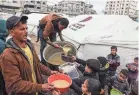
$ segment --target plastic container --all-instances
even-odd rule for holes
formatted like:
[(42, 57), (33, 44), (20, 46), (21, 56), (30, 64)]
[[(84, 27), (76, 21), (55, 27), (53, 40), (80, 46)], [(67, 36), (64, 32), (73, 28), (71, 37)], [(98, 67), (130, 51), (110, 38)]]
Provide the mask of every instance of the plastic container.
[(110, 95), (123, 95), (118, 89), (114, 88), (112, 88), (110, 92)]
[(69, 84), (67, 87), (63, 88), (61, 88), (55, 87), (55, 90), (60, 91), (62, 93), (66, 92), (69, 88), (72, 83), (72, 81), (70, 77), (68, 75), (64, 74), (55, 74), (48, 77), (48, 83), (51, 83), (57, 80), (64, 80), (68, 82)]
[(59, 70), (60, 70), (64, 71), (62, 72), (68, 74), (71, 78), (72, 79), (79, 78), (80, 75), (79, 74), (75, 64), (73, 63), (68, 62), (68, 63), (63, 64), (59, 66)]

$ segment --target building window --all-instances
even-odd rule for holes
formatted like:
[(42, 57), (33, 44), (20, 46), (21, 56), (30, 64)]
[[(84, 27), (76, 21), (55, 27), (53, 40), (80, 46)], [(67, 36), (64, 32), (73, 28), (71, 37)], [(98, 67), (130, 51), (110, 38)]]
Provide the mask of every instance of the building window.
[(40, 7), (37, 7), (37, 9), (40, 9)]
[(121, 15), (123, 15), (123, 11), (121, 11)]
[(85, 5), (84, 4), (84, 2), (81, 2), (81, 6)]
[(39, 4), (42, 2), (38, 1), (36, 2)]
[(35, 1), (31, 1), (31, 3), (35, 3)]
[(13, 3), (17, 3), (17, 1), (13, 1)]

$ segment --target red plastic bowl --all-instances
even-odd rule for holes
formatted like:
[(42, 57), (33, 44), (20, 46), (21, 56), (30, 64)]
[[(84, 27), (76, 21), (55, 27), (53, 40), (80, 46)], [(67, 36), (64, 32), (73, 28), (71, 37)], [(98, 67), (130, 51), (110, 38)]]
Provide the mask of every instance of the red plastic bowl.
[(62, 93), (66, 92), (69, 88), (72, 83), (72, 81), (70, 77), (68, 75), (64, 74), (55, 74), (48, 77), (48, 83), (52, 83), (53, 81), (60, 80), (64, 80), (68, 82), (69, 84), (70, 85), (64, 88), (59, 88), (55, 87), (55, 89), (60, 91)]

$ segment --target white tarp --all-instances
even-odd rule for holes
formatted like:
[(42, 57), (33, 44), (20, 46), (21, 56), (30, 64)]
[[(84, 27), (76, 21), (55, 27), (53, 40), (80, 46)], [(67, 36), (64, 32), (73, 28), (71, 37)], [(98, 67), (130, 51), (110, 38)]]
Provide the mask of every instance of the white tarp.
[[(78, 49), (78, 54), (77, 56), (83, 59), (96, 58), (99, 56), (103, 56), (106, 57), (111, 51), (110, 52), (110, 47), (115, 44), (118, 48), (118, 54), (120, 55), (121, 59), (121, 67), (124, 68), (126, 63), (131, 62), (133, 62), (134, 57), (138, 56), (138, 29), (137, 31), (138, 24), (130, 19), (128, 16), (110, 15), (86, 15), (84, 16), (78, 16), (72, 19), (74, 21), (69, 25), (68, 29), (65, 29), (62, 33), (65, 39), (68, 41), (72, 42)], [(87, 19), (83, 21), (82, 22), (83, 19)]]
[[(64, 36), (66, 36), (71, 39), (76, 41), (81, 44), (86, 42), (84, 41), (89, 38), (87, 37), (92, 37), (92, 39), (94, 35), (98, 35), (108, 33), (112, 33), (114, 35), (115, 35), (114, 33), (119, 32), (120, 32), (120, 33), (124, 31), (124, 32), (127, 31), (127, 32), (130, 31), (134, 31), (134, 30), (137, 26), (138, 24), (130, 19), (128, 16), (112, 15), (80, 15), (82, 16), (78, 16), (72, 19), (74, 23), (71, 22), (71, 23), (68, 28), (69, 29), (66, 29), (62, 32)], [(86, 18), (90, 18), (88, 17), (92, 17), (89, 21), (79, 22), (80, 21)], [(80, 37), (79, 35), (80, 33)]]
[(2, 19), (6, 20), (10, 17), (14, 15), (8, 13), (0, 12), (0, 19)]
[(36, 13), (32, 13), (25, 16), (28, 16), (28, 23), (27, 21), (28, 26), (28, 30), (29, 34), (32, 34), (37, 35), (37, 27), (39, 23), (39, 19), (40, 20), (46, 15), (48, 14), (40, 14)]

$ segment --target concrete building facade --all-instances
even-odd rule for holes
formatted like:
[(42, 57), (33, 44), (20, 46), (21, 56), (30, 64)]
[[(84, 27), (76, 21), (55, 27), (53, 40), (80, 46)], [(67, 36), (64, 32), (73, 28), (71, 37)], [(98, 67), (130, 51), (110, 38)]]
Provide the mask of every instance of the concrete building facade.
[(138, 1), (136, 0), (108, 0), (106, 4), (105, 10), (105, 14), (112, 15), (126, 15), (133, 16), (135, 14), (137, 7), (137, 5)]

